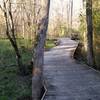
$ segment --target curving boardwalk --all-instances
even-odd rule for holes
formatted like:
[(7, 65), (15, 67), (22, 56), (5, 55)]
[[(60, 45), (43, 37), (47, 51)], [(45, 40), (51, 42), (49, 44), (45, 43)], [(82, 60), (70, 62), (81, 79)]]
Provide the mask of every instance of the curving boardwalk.
[(100, 73), (88, 67), (87, 65), (76, 62), (70, 57), (70, 54), (71, 50), (76, 49), (74, 48), (78, 45), (77, 44), (76, 42), (71, 40), (67, 38), (64, 38), (60, 39), (61, 43), (60, 45), (54, 48), (47, 52), (45, 52), (45, 59), (44, 72), (44, 76), (46, 80), (47, 88), (48, 90), (44, 99), (45, 100), (100, 100)]

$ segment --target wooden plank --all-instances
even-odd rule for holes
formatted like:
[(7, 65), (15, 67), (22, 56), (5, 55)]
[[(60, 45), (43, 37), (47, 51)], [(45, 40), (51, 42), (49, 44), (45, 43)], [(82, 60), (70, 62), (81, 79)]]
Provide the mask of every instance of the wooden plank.
[(61, 43), (60, 46), (58, 46), (52, 49), (51, 51), (45, 52), (45, 58), (44, 71), (44, 75), (46, 82), (48, 91), (47, 92), (44, 100), (100, 100), (100, 73), (98, 72), (97, 72), (91, 68), (90, 68), (86, 65), (75, 61), (75, 60), (70, 57), (70, 53), (73, 48), (74, 50), (76, 45), (77, 47), (77, 43), (67, 38), (64, 38), (60, 39)]

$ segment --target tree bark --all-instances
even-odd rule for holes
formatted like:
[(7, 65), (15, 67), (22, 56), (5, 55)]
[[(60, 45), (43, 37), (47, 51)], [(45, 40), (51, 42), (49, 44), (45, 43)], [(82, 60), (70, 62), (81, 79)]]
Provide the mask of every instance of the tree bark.
[(19, 68), (19, 72), (22, 74), (26, 73), (25, 72), (24, 67), (22, 63), (22, 58), (20, 54), (16, 40), (15, 33), (14, 25), (12, 12), (11, 11), (11, 1), (9, 0), (7, 2), (3, 1), (4, 9), (3, 7), (4, 11), (3, 9), (6, 24), (6, 34), (8, 38), (11, 43), (12, 47), (13, 47), (16, 54), (16, 60)]
[(70, 34), (72, 34), (73, 22), (73, 0), (71, 0), (71, 14), (70, 27)]
[(92, 14), (92, 0), (86, 0), (86, 15), (87, 29), (87, 61), (88, 65), (95, 67), (95, 60), (93, 48), (93, 24), (92, 19), (93, 21)]
[(37, 28), (38, 26), (36, 33), (36, 39), (37, 41), (35, 45), (34, 53), (33, 57), (34, 61), (33, 64), (34, 62), (33, 66), (33, 70), (32, 85), (32, 100), (40, 100), (41, 93), (43, 85), (43, 72), (44, 56), (44, 47), (46, 38), (46, 34), (48, 26), (49, 14), (50, 0), (41, 0), (39, 1), (37, 0), (38, 4), (40, 3), (41, 9), (39, 7), (40, 11), (39, 10), (37, 11), (38, 15), (37, 19), (36, 23), (37, 21)]

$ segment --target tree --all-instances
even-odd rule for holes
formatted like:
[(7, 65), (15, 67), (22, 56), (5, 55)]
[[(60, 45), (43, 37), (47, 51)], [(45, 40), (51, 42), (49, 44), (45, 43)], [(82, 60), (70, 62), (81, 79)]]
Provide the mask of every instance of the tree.
[(70, 24), (71, 31), (71, 35), (72, 34), (72, 30), (73, 18), (73, 0), (71, 0), (71, 18), (70, 22), (71, 26)]
[(86, 15), (87, 29), (87, 62), (90, 66), (94, 66), (95, 68), (95, 61), (93, 47), (93, 24), (92, 20), (93, 22), (92, 13), (92, 0), (86, 0)]
[(25, 72), (24, 67), (22, 62), (22, 58), (20, 53), (18, 47), (15, 34), (15, 29), (13, 17), (12, 13), (11, 0), (3, 0), (3, 8), (1, 5), (0, 7), (2, 10), (4, 14), (6, 25), (6, 34), (8, 38), (11, 43), (11, 44), (15, 51), (16, 55), (16, 60), (19, 68), (19, 72), (22, 74), (26, 73)]
[(68, 26), (68, 30), (69, 34), (72, 34), (72, 30), (73, 18), (73, 0), (69, 0), (67, 6), (67, 18)]
[(36, 14), (35, 14), (37, 17), (36, 23), (37, 27), (36, 34), (36, 42), (34, 48), (35, 46), (33, 58), (34, 59), (33, 66), (33, 70), (32, 85), (32, 99), (35, 100), (40, 100), (41, 91), (43, 86), (43, 71), (44, 55), (44, 47), (46, 38), (46, 34), (48, 26), (49, 13), (50, 1), (51, 0), (39, 0), (41, 1), (36, 0), (35, 7), (36, 5), (35, 10)]

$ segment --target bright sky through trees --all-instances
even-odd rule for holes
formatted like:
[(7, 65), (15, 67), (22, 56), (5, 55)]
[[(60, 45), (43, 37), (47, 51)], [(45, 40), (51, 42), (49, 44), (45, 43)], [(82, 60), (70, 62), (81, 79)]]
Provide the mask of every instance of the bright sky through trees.
[[(66, 13), (66, 9), (67, 3), (71, 0), (51, 0), (51, 7), (52, 11), (51, 11), (53, 14), (53, 16), (56, 11), (54, 10), (58, 9), (61, 14), (62, 12), (63, 10), (63, 13), (67, 14)], [(82, 0), (73, 0), (74, 4), (73, 3), (74, 8), (73, 9), (75, 10), (73, 11), (75, 15), (79, 14), (80, 10), (82, 7)], [(1, 4), (3, 0), (0, 0), (0, 4)], [(13, 0), (13, 2), (15, 1), (17, 0)]]
[[(53, 14), (50, 14), (54, 16), (57, 12), (66, 14), (67, 13), (66, 9), (67, 3), (71, 0), (51, 0), (51, 13)], [(73, 0), (74, 4), (73, 5), (73, 11), (74, 15), (78, 15), (80, 12), (81, 7), (82, 9), (82, 0)]]
[[(67, 7), (68, 3), (72, 0), (51, 0), (50, 11), (50, 22), (52, 23), (58, 18), (56, 17), (60, 15), (61, 17), (62, 15), (62, 21), (63, 19), (66, 23), (67, 21)], [(78, 29), (79, 21), (79, 17), (80, 11), (83, 7), (82, 2), (82, 0), (73, 0), (73, 24), (76, 28), (76, 25)]]

